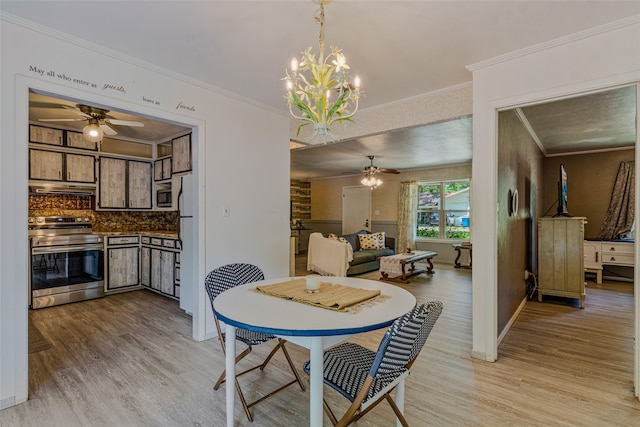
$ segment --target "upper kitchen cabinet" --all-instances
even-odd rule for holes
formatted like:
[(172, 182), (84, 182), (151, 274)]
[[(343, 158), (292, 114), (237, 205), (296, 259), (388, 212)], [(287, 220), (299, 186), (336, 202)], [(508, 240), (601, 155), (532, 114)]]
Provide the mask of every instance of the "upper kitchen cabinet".
[(171, 157), (164, 157), (166, 158), (159, 159), (154, 162), (154, 180), (159, 181), (166, 180), (171, 178), (172, 162)]
[(66, 134), (66, 145), (71, 148), (76, 148), (97, 151), (98, 149), (98, 143), (85, 140), (82, 133), (67, 131)]
[(108, 157), (100, 157), (98, 204), (98, 209), (152, 209), (152, 186), (151, 163), (147, 162), (121, 159)]
[(127, 164), (127, 160), (105, 157), (100, 157), (99, 178), (98, 183), (99, 187), (97, 207), (105, 209), (113, 208), (118, 209), (125, 209), (127, 206), (127, 178), (126, 174)]
[(62, 146), (63, 144), (63, 130), (49, 128), (40, 126), (30, 125), (30, 142), (37, 143)]
[(189, 134), (172, 140), (172, 173), (174, 174), (188, 172), (192, 171), (191, 144), (191, 134)]
[(151, 209), (152, 205), (152, 200), (151, 163), (138, 161), (128, 161), (128, 191), (129, 203), (128, 207), (131, 209)]
[(33, 180), (60, 181), (86, 183), (95, 183), (95, 160), (94, 156), (35, 149), (29, 149), (29, 179)]
[(95, 157), (86, 155), (68, 153), (65, 155), (66, 165), (66, 181), (73, 182), (94, 183), (96, 182), (95, 171)]
[(29, 149), (29, 179), (59, 181), (63, 181), (63, 177), (64, 153), (41, 150)]

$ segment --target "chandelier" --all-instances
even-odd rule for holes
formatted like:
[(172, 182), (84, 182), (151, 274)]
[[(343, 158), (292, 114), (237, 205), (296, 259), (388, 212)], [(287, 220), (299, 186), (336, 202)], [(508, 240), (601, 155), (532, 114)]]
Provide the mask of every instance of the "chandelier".
[(368, 172), (365, 176), (361, 181), (361, 185), (362, 184), (371, 188), (371, 190), (375, 189), (383, 183), (380, 178), (375, 177), (375, 172)]
[(332, 46), (331, 51), (325, 58), (324, 49), (324, 7), (332, 0), (311, 0), (315, 3), (320, 5), (319, 13), (314, 18), (320, 24), (319, 41), (319, 58), (313, 54), (310, 47), (301, 53), (301, 60), (293, 58), (284, 78), (287, 88), (287, 99), (290, 112), (293, 117), (304, 122), (298, 127), (297, 136), (304, 125), (313, 124), (313, 137), (324, 143), (335, 139), (330, 130), (330, 126), (336, 122), (340, 124), (345, 121), (353, 122), (352, 118), (357, 111), (360, 94), (360, 79), (356, 76), (352, 84), (348, 81), (349, 76), (347, 70), (351, 69), (347, 64), (346, 59), (339, 48)]

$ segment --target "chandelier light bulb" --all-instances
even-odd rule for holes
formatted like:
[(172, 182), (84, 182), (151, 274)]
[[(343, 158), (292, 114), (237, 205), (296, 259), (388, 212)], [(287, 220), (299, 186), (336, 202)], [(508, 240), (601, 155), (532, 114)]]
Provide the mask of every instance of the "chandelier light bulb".
[(360, 85), (360, 80), (359, 76), (356, 76), (354, 80), (354, 84), (357, 89), (359, 89)]
[(294, 57), (291, 61), (291, 69), (294, 74), (297, 71), (298, 67), (298, 63), (297, 58)]

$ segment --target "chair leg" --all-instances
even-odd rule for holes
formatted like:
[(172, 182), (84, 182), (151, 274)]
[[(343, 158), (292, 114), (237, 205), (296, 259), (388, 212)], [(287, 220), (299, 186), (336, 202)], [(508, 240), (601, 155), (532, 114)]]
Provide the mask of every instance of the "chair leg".
[(305, 388), (301, 378), (299, 375), (297, 370), (285, 346), (286, 341), (278, 337), (278, 343), (272, 350), (263, 363), (260, 367), (261, 370), (265, 370), (264, 369), (275, 354), (277, 350), (282, 349), (285, 357), (296, 379), (296, 381), (300, 387), (302, 391), (305, 391)]
[[(222, 371), (222, 372), (214, 386), (214, 390), (217, 390), (226, 380), (226, 369)], [(236, 364), (242, 359), (250, 353), (251, 353), (251, 347), (249, 346), (242, 352), (236, 356), (235, 362)], [(240, 376), (245, 373), (257, 368), (257, 367), (236, 374), (236, 377)], [(226, 349), (223, 348), (223, 353), (226, 353)]]
[(285, 341), (281, 339), (279, 339), (281, 342), (281, 347), (289, 365), (296, 379), (296, 380), (302, 391), (305, 391), (305, 387), (299, 374), (285, 346)]
[(389, 403), (393, 410), (396, 416), (402, 425), (404, 427), (408, 427), (408, 424), (403, 414), (398, 407), (395, 402), (391, 397), (390, 394), (386, 394), (386, 399)]

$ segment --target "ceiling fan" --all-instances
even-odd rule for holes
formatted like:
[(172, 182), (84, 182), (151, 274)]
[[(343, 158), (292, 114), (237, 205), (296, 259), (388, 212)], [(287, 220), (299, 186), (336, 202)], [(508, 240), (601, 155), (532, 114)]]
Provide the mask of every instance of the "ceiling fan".
[(366, 156), (370, 159), (371, 164), (363, 169), (363, 173), (370, 176), (375, 174), (379, 172), (380, 173), (397, 174), (401, 173), (398, 170), (394, 169), (380, 168), (374, 165), (373, 162), (375, 156), (369, 155), (370, 156)]
[(104, 134), (111, 136), (116, 135), (118, 132), (109, 125), (141, 127), (145, 126), (142, 122), (127, 120), (122, 120), (116, 119), (108, 115), (109, 110), (99, 108), (81, 104), (74, 106), (60, 104), (61, 107), (68, 109), (75, 113), (84, 117), (82, 118), (72, 118), (50, 119), (39, 119), (39, 121), (47, 122), (64, 121), (81, 121), (86, 120), (89, 124), (84, 128), (92, 126), (100, 128)]

